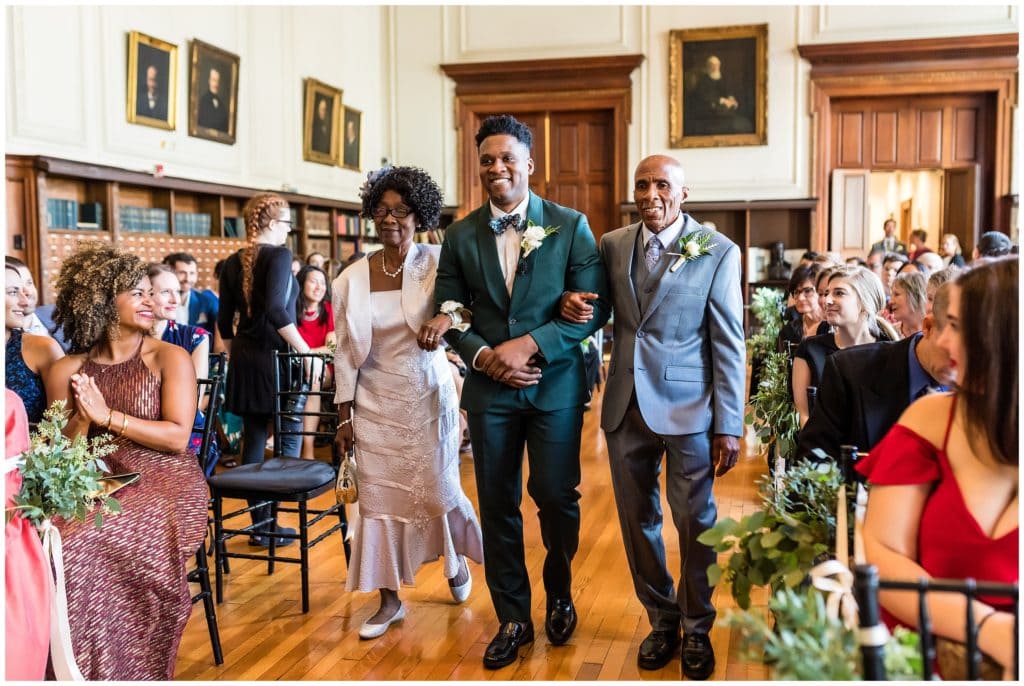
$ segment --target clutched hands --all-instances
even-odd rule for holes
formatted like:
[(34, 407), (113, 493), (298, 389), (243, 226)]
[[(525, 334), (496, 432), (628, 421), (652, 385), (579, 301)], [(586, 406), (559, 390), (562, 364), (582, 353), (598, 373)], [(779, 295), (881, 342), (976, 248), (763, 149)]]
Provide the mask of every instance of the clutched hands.
[(440, 345), (443, 335), (452, 327), (452, 319), (446, 314), (439, 314), (423, 324), (417, 336), (417, 343), (421, 349), (428, 351), (433, 351)]
[(541, 369), (535, 365), (538, 347), (531, 335), (527, 334), (504, 342), (491, 349), (486, 348), (481, 351), (477, 360), (480, 371), (496, 381), (515, 388), (523, 388), (538, 384), (541, 378)]
[(594, 308), (590, 303), (599, 298), (598, 294), (590, 292), (567, 292), (562, 295), (560, 303), (560, 315), (563, 319), (572, 323), (581, 324), (587, 323), (593, 318)]

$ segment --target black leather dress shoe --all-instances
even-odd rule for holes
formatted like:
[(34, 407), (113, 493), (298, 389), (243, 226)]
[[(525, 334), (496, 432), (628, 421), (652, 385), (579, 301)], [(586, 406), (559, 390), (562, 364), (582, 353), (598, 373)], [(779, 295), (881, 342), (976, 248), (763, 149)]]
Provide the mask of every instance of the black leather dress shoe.
[(638, 666), (643, 669), (650, 670), (662, 669), (675, 655), (680, 643), (679, 630), (664, 631), (654, 630), (641, 643), (638, 653)]
[(696, 680), (707, 680), (715, 670), (715, 658), (711, 642), (707, 634), (703, 633), (694, 633), (685, 635), (682, 656), (682, 674), (689, 679)]
[(562, 645), (568, 641), (577, 625), (578, 618), (571, 598), (553, 600), (549, 604), (548, 611), (545, 621), (545, 628), (548, 639), (552, 645)]
[(509, 621), (502, 624), (497, 634), (487, 647), (483, 660), (484, 667), (488, 669), (498, 669), (514, 662), (518, 657), (518, 651), (521, 646), (531, 643), (534, 639), (533, 624), (513, 621)]

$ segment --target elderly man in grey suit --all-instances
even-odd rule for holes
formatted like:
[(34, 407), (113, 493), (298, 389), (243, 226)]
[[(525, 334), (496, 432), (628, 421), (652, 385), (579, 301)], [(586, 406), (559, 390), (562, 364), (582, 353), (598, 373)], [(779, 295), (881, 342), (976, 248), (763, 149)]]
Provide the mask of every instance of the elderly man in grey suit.
[[(715, 523), (717, 513), (712, 491), (713, 478), (724, 474), (736, 463), (743, 426), (745, 367), (739, 249), (731, 240), (700, 225), (680, 208), (687, 196), (681, 165), (673, 158), (659, 154), (642, 160), (634, 175), (634, 199), (642, 221), (606, 234), (599, 245), (609, 278), (614, 314), (614, 340), (602, 416), (620, 525), (636, 593), (647, 611), (652, 630), (639, 649), (638, 666), (658, 670), (672, 659), (680, 645), (680, 625), (683, 631), (682, 674), (690, 679), (706, 679), (714, 672), (715, 660), (708, 634), (716, 617), (706, 570), (716, 555), (696, 538)], [(682, 571), (677, 592), (666, 564), (658, 477), (665, 459), (667, 496), (679, 538)], [(562, 300), (562, 316), (572, 322), (588, 321), (595, 293), (566, 293)]]

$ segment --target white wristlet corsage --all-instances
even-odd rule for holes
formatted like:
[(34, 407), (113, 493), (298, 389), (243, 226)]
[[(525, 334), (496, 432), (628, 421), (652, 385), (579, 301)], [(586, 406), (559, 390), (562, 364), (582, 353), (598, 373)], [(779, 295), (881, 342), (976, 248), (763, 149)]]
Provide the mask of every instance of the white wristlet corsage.
[(443, 302), (440, 309), (440, 313), (447, 315), (452, 321), (452, 328), (458, 331), (463, 332), (467, 331), (470, 327), (470, 323), (463, 320), (463, 311), (468, 315), (469, 311), (460, 303), (452, 300), (448, 300)]

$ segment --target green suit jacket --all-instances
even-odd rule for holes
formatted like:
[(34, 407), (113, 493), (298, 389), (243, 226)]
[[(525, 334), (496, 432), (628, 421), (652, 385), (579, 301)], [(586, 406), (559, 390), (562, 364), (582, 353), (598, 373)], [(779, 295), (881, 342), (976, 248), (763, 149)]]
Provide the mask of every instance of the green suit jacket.
[[(513, 403), (517, 390), (472, 370), (472, 361), (482, 346), (494, 347), (503, 342), (530, 333), (539, 347), (541, 383), (524, 389), (525, 398), (540, 411), (551, 411), (580, 405), (589, 400), (580, 342), (605, 324), (610, 314), (605, 271), (585, 215), (530, 194), (526, 219), (542, 227), (558, 227), (558, 232), (551, 235), (527, 257), (521, 260), (510, 298), (502, 274), (494, 233), (489, 226), (491, 215), (489, 202), (447, 228), (438, 266), (434, 297), (439, 307), (446, 299), (458, 302), (472, 311), (472, 327), (464, 333), (451, 329), (445, 336), (470, 368), (463, 390), (461, 407), (471, 412), (483, 412), (499, 397)], [(572, 324), (559, 318), (559, 302), (563, 291), (591, 291), (601, 296), (594, 304), (594, 317), (586, 324)]]

